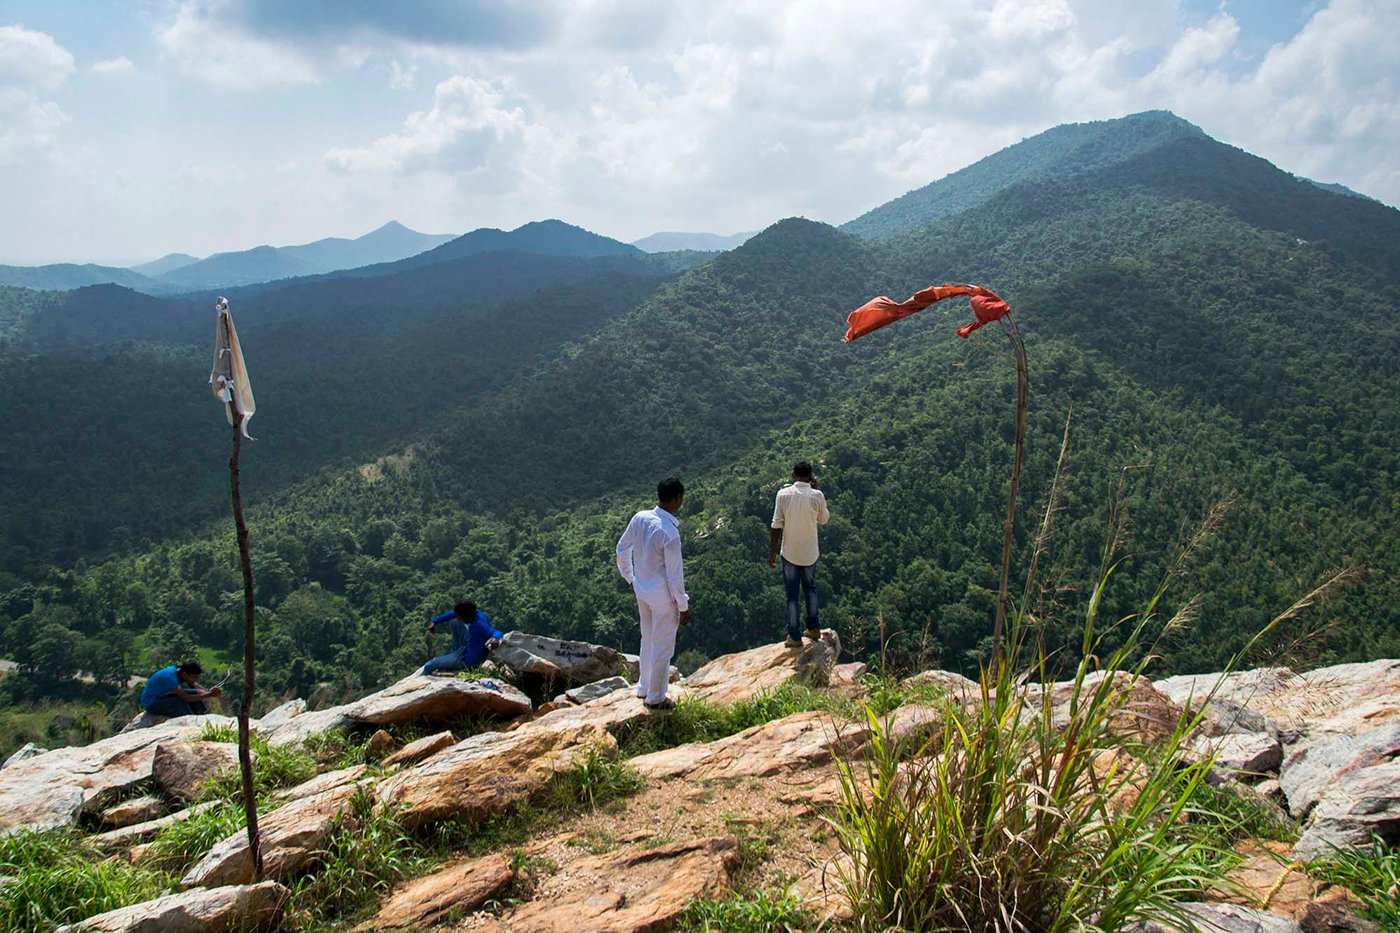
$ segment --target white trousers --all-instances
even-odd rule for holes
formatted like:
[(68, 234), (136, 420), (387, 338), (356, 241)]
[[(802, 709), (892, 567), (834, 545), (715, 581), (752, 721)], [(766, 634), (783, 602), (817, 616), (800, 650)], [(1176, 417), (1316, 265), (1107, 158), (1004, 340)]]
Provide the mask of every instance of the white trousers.
[(638, 598), (641, 639), (639, 656), (640, 660), (639, 681), (636, 692), (648, 703), (659, 703), (667, 697), (670, 663), (674, 652), (679, 620), (679, 612), (674, 602), (655, 605)]

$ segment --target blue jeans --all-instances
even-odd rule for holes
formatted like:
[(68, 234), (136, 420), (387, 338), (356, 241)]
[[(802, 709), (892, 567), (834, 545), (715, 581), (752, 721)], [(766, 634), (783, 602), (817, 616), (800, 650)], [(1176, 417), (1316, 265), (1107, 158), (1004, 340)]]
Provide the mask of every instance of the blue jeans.
[(788, 637), (795, 640), (801, 638), (802, 632), (799, 626), (799, 588), (805, 597), (806, 611), (806, 626), (809, 631), (819, 629), (819, 600), (815, 580), (816, 564), (805, 566), (797, 566), (783, 559), (782, 564), (783, 580), (786, 598), (786, 616)]
[(431, 674), (441, 671), (461, 671), (467, 668), (465, 655), (468, 646), (469, 632), (468, 626), (458, 619), (454, 618), (451, 622), (452, 648), (448, 653), (432, 659), (425, 664), (422, 673)]
[(159, 698), (146, 707), (146, 712), (157, 715), (171, 718), (192, 715), (203, 715), (207, 713), (207, 705), (202, 701), (188, 702), (173, 694), (169, 694)]

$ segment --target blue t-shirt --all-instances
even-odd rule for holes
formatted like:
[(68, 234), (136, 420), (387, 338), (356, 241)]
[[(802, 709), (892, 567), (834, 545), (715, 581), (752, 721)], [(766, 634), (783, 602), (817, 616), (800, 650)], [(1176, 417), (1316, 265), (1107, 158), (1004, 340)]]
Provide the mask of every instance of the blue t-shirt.
[[(499, 639), (503, 637), (502, 633), (491, 626), (488, 615), (478, 609), (474, 617), (465, 623), (466, 635), (464, 644), (459, 644), (459, 633), (454, 631), (453, 649), (461, 651), (464, 664), (469, 669), (479, 666), (487, 655), (486, 642), (493, 638)], [(448, 622), (459, 621), (454, 611), (450, 610), (432, 619), (432, 624), (436, 626)]]
[(154, 672), (148, 679), (141, 694), (140, 703), (143, 709), (147, 708), (154, 702), (178, 689), (180, 685), (175, 664)]

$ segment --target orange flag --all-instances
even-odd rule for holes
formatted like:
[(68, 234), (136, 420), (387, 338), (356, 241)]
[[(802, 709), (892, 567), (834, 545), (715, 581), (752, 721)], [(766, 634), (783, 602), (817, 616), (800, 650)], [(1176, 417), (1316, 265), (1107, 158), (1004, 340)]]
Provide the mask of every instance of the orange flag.
[(998, 320), (1010, 312), (1009, 306), (995, 293), (983, 287), (963, 284), (944, 284), (923, 289), (903, 302), (897, 303), (885, 296), (876, 297), (849, 314), (845, 340), (849, 342), (902, 318), (918, 312), (943, 299), (969, 294), (975, 318), (973, 322), (957, 330), (958, 336), (966, 338), (974, 331), (988, 323)]

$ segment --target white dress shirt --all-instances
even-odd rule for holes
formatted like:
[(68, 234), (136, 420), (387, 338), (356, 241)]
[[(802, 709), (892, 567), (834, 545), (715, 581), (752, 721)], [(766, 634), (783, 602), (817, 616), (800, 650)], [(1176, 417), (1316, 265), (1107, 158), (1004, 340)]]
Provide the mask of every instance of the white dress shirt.
[(688, 596), (685, 591), (678, 518), (659, 506), (654, 509), (639, 511), (631, 519), (616, 548), (618, 571), (631, 584), (638, 598), (652, 605), (674, 604), (679, 612), (688, 610)]
[(798, 481), (778, 491), (771, 528), (783, 530), (781, 554), (788, 563), (804, 567), (814, 565), (819, 558), (818, 537), (818, 525), (827, 523), (829, 516), (824, 494), (806, 482)]

